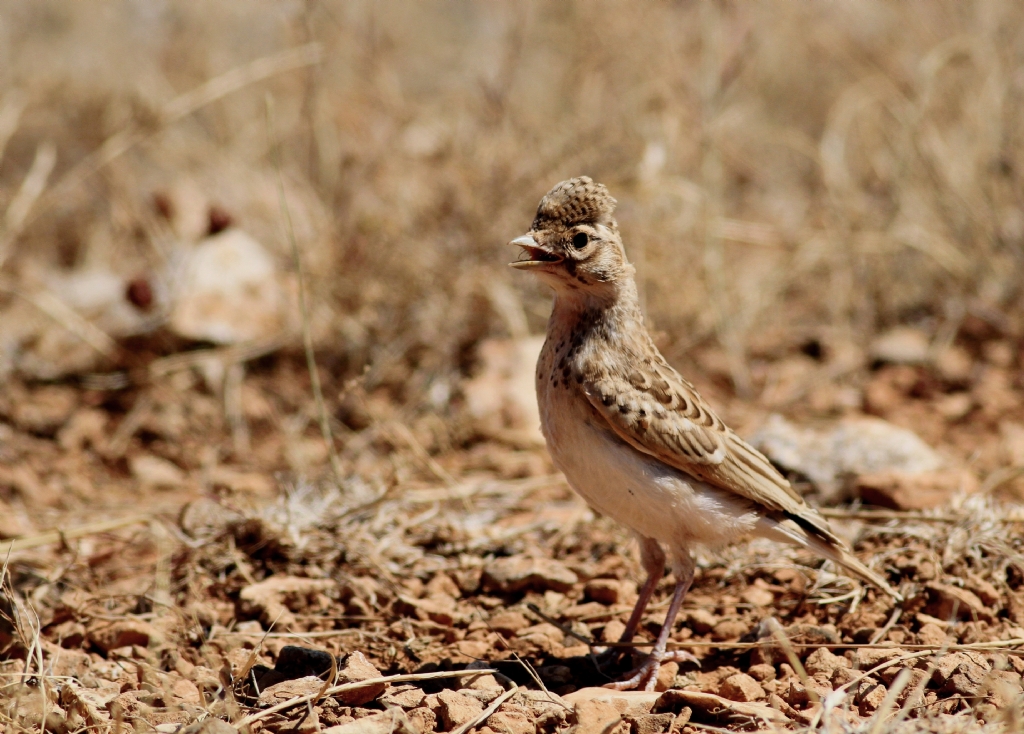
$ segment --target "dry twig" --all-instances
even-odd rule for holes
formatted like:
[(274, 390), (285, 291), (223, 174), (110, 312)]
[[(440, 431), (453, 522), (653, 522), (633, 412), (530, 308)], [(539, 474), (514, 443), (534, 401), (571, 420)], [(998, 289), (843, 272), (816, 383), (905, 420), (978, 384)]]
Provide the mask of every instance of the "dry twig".
[(417, 674), (406, 674), (378, 677), (331, 687), (317, 693), (296, 697), (249, 715), (234, 725), (240, 729), (278, 712), (321, 698), (331, 696), (340, 693), (382, 683), (392, 683), (465, 677), (498, 672), (494, 669), (475, 669), (458, 671), (445, 671)]
[(0, 556), (10, 553), (68, 540), (106, 532), (133, 524), (148, 523), (153, 519), (152, 515), (142, 514), (111, 520), (100, 521), (65, 530), (56, 530), (19, 538), (0, 543)]
[(204, 107), (234, 92), (275, 75), (322, 62), (323, 55), (321, 43), (311, 43), (258, 59), (230, 70), (171, 100), (159, 111), (159, 123), (156, 131), (143, 130), (131, 125), (106, 139), (102, 145), (75, 165), (40, 199), (31, 214), (27, 214), (23, 223), (26, 226), (48, 208), (85, 180), (152, 135)]
[(511, 688), (500, 695), (485, 709), (477, 716), (466, 722), (451, 732), (451, 734), (463, 734), (476, 727), (485, 723), (490, 716), (506, 701), (518, 692), (519, 688), (514, 683)]

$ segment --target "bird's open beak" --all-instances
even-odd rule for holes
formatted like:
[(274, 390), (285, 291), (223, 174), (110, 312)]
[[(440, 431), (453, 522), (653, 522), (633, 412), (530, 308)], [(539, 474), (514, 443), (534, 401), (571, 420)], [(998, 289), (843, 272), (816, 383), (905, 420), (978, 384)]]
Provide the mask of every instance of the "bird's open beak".
[(512, 240), (509, 244), (522, 248), (522, 253), (524, 257), (509, 265), (514, 268), (525, 270), (532, 269), (561, 262), (563, 258), (538, 245), (531, 235), (523, 235)]

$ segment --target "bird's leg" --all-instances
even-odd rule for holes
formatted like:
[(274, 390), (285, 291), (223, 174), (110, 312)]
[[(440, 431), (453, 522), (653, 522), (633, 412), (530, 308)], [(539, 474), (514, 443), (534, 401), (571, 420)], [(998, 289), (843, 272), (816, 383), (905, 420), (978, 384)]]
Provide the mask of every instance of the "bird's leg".
[[(640, 591), (639, 596), (624, 631), (618, 640), (619, 644), (632, 642), (640, 622), (658, 584), (664, 574), (666, 556), (659, 543), (654, 539), (638, 536), (641, 556), (641, 564), (648, 575)], [(624, 651), (622, 647), (612, 647), (601, 652), (600, 658), (596, 663), (599, 669), (612, 664), (620, 658)]]
[(686, 594), (692, 583), (695, 567), (691, 557), (687, 554), (682, 568), (675, 569), (677, 580), (663, 626), (648, 658), (625, 680), (608, 684), (604, 687), (620, 690), (630, 690), (636, 688), (653, 691), (660, 666), (663, 662), (681, 662), (685, 661), (698, 662), (692, 654), (682, 651), (667, 652), (667, 643)]
[(647, 578), (640, 591), (639, 596), (624, 631), (619, 640), (620, 643), (632, 642), (640, 622), (654, 592), (665, 571), (665, 554), (660, 545), (656, 540), (649, 538), (640, 538), (641, 564), (647, 574)]

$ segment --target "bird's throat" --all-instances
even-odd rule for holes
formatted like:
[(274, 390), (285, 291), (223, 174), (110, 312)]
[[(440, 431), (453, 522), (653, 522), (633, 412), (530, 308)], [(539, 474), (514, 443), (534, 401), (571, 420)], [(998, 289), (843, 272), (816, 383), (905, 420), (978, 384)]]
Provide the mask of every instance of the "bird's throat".
[(575, 320), (584, 315), (590, 318), (597, 316), (643, 322), (637, 293), (634, 281), (630, 278), (608, 283), (603, 283), (600, 287), (574, 290), (564, 289), (556, 289), (552, 313), (552, 318), (557, 315), (559, 319)]

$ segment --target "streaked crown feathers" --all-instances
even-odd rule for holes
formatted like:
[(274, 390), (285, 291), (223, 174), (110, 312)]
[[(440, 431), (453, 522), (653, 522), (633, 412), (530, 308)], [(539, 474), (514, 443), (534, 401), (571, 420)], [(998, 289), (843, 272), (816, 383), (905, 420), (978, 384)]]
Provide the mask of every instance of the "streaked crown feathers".
[(609, 226), (614, 226), (613, 213), (617, 202), (609, 193), (606, 187), (586, 176), (569, 179), (558, 184), (547, 193), (540, 201), (532, 229), (537, 230), (556, 223), (566, 227), (570, 227), (581, 224), (603, 224)]

